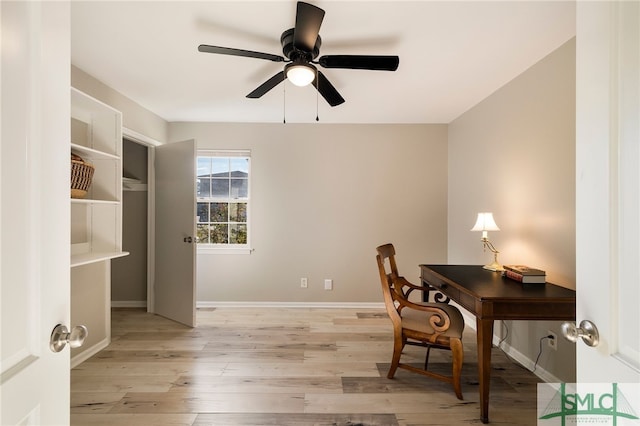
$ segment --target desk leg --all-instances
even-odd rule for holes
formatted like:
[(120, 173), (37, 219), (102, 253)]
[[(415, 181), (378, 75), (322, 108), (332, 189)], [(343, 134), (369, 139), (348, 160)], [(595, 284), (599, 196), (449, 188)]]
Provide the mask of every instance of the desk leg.
[(481, 420), (484, 424), (489, 422), (489, 418), (488, 414), (489, 408), (490, 377), (491, 369), (491, 355), (492, 345), (493, 327), (494, 323), (493, 319), (483, 319), (477, 318), (477, 343), (479, 382), (480, 403), (481, 415)]

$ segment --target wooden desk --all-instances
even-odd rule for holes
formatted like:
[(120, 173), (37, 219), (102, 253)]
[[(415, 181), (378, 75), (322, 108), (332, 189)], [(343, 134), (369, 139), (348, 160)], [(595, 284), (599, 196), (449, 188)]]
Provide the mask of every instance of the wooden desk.
[[(491, 363), (491, 354), (494, 320), (568, 320), (575, 321), (575, 291), (549, 283), (543, 284), (522, 284), (502, 277), (500, 272), (492, 272), (475, 265), (420, 265), (423, 286), (428, 286), (443, 294), (476, 316), (480, 403), (481, 405), (481, 421), (488, 424), (489, 419), (488, 412)], [(536, 339), (543, 336), (532, 336)]]

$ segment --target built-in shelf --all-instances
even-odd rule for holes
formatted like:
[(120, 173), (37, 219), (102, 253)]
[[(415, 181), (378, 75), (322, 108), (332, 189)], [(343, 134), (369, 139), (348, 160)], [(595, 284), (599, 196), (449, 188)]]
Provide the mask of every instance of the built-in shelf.
[(96, 160), (105, 159), (118, 160), (121, 158), (116, 155), (94, 149), (81, 145), (75, 143), (71, 143), (71, 151), (76, 153), (82, 157), (86, 160)]
[(71, 137), (70, 150), (94, 166), (93, 179), (84, 198), (71, 198), (71, 239), (73, 256), (82, 255), (82, 263), (74, 260), (75, 264), (99, 261), (119, 256), (111, 255), (122, 253), (122, 150), (122, 118), (120, 112), (105, 104), (77, 90), (71, 88)]
[(72, 204), (102, 204), (119, 205), (121, 201), (113, 200), (106, 200), (86, 199), (72, 198), (71, 201)]
[(111, 339), (110, 260), (129, 255), (122, 247), (122, 114), (110, 106), (73, 88), (71, 92), (70, 124), (71, 132), (69, 151), (92, 165), (94, 169), (92, 181), (84, 198), (70, 198), (70, 225), (71, 324), (86, 324), (89, 328), (89, 337), (83, 346), (71, 349), (71, 357), (75, 365), (108, 345)]
[(93, 252), (89, 253), (72, 255), (70, 261), (70, 266), (75, 267), (80, 266), (111, 259), (122, 257), (129, 255), (129, 252), (122, 251), (118, 252)]

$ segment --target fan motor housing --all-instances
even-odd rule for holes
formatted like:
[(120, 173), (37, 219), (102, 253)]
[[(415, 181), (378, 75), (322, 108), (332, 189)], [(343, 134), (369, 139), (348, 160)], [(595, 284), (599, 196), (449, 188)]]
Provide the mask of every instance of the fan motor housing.
[(318, 34), (313, 50), (310, 52), (299, 49), (294, 46), (294, 27), (283, 32), (281, 36), (281, 43), (285, 57), (293, 61), (300, 59), (310, 61), (316, 58), (319, 54), (321, 43), (321, 38)]

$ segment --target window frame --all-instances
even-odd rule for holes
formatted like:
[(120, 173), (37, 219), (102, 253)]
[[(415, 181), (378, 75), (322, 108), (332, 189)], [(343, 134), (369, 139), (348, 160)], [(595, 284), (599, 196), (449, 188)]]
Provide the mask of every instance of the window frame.
[[(196, 174), (195, 178), (197, 187), (198, 172), (197, 174), (198, 159), (202, 157), (211, 157), (226, 158), (239, 157), (248, 158), (248, 176), (247, 180), (248, 188), (246, 202), (246, 214), (247, 240), (247, 244), (232, 244), (228, 243), (224, 244), (200, 243), (196, 244), (197, 254), (250, 254), (253, 250), (251, 247), (251, 215), (252, 167), (252, 159), (250, 150), (229, 150), (207, 149), (198, 149), (196, 152)], [(198, 197), (196, 191), (196, 212), (198, 203), (203, 202), (215, 202), (212, 197)], [(199, 222), (199, 218), (196, 214), (196, 229)], [(228, 202), (233, 202), (230, 197)], [(195, 233), (197, 236), (197, 228)]]

